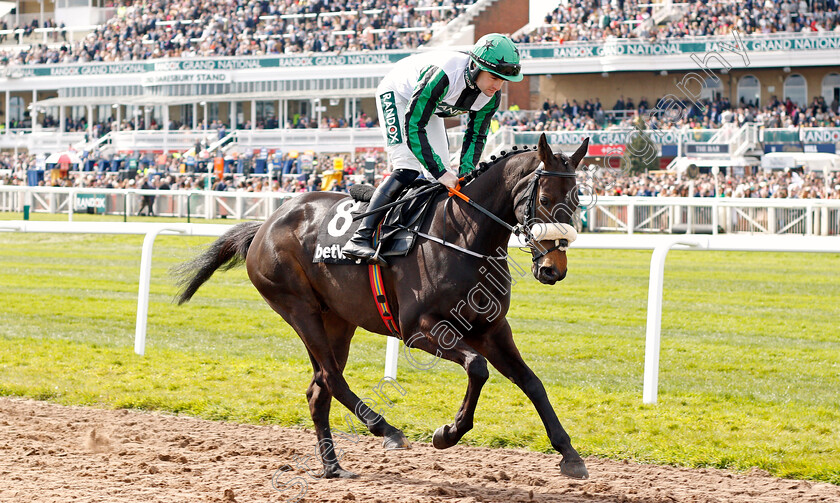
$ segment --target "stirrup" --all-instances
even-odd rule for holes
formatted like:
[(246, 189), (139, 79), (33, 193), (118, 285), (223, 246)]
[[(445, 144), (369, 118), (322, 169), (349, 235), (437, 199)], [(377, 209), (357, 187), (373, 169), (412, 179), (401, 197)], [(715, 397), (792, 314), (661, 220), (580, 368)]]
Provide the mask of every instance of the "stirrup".
[(377, 245), (375, 250), (374, 255), (369, 258), (368, 261), (370, 263), (380, 264), (380, 266), (388, 266), (388, 264), (380, 255), (382, 244), (381, 240)]

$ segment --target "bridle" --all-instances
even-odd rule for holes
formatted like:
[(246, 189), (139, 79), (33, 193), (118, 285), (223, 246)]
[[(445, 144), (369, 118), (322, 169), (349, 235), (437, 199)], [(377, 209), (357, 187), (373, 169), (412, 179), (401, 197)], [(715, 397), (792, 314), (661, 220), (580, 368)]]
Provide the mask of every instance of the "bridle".
[(539, 245), (539, 241), (533, 234), (530, 224), (536, 220), (536, 202), (539, 186), (540, 178), (544, 176), (548, 177), (552, 176), (566, 178), (576, 178), (576, 174), (574, 173), (548, 171), (543, 169), (545, 163), (541, 162), (534, 172), (533, 178), (529, 181), (523, 194), (514, 201), (514, 211), (522, 201), (523, 196), (525, 199), (525, 221), (520, 223), (516, 227), (511, 228), (511, 232), (521, 237), (530, 250), (532, 255), (532, 262), (535, 262), (544, 256), (556, 250), (565, 251), (569, 245), (568, 239), (555, 239), (555, 245), (547, 250)]
[[(525, 197), (525, 221), (512, 226), (496, 215), (457, 190), (450, 189), (450, 196), (456, 196), (494, 221), (524, 241), (532, 255), (532, 263), (555, 250), (565, 251), (575, 238), (570, 234), (576, 234), (573, 227), (556, 222), (552, 222), (535, 224), (536, 202), (540, 178), (552, 176), (570, 178), (576, 178), (576, 173), (556, 172), (544, 170), (544, 163), (540, 162), (522, 195), (516, 198), (514, 202), (514, 212)], [(458, 251), (478, 258), (492, 260), (506, 260), (507, 256), (491, 256), (477, 253), (454, 244), (443, 238), (436, 237), (420, 231), (403, 227), (403, 229), (422, 237)], [(555, 240), (555, 245), (547, 250), (540, 245), (539, 240)], [(437, 185), (435, 191), (443, 186)], [(539, 229), (536, 237), (534, 230)]]

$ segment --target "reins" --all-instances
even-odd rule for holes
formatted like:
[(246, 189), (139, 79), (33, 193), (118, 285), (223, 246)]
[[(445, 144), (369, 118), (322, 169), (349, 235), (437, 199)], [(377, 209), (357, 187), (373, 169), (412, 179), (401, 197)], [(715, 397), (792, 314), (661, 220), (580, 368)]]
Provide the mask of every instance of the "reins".
[[(534, 203), (539, 185), (539, 179), (543, 176), (552, 176), (576, 178), (576, 173), (555, 172), (543, 170), (544, 164), (541, 160), (539, 167), (534, 172), (534, 178), (530, 181), (523, 197), (526, 197), (526, 213), (528, 217), (525, 222), (512, 226), (462, 193), (456, 188), (448, 189), (450, 197), (455, 196), (461, 199), (493, 220), (518, 237), (523, 239), (532, 252), (532, 261), (535, 262), (552, 251), (568, 246), (568, 241), (564, 244), (562, 239), (556, 241), (555, 245), (547, 250), (540, 246), (527, 223), (534, 221), (535, 211)], [(514, 203), (514, 209), (521, 200), (521, 196)], [(481, 256), (485, 258), (500, 259), (497, 257)], [(479, 254), (469, 253), (473, 255)]]
[(402, 198), (396, 201), (381, 206), (373, 210), (362, 213), (353, 217), (354, 221), (379, 212), (401, 205), (433, 191), (441, 190), (442, 185), (434, 183), (420, 190), (415, 194), (409, 197)]
[[(447, 189), (449, 198), (457, 197), (495, 222), (503, 227), (511, 233), (524, 240), (526, 245), (531, 250), (533, 262), (557, 249), (564, 249), (569, 245), (569, 240), (563, 239), (555, 239), (555, 246), (545, 250), (537, 240), (527, 222), (533, 222), (536, 209), (535, 202), (541, 176), (550, 176), (576, 178), (576, 173), (554, 172), (543, 169), (545, 163), (541, 161), (523, 194), (513, 202), (516, 209), (524, 196), (526, 207), (526, 217), (525, 222), (512, 226), (499, 217), (464, 194), (460, 190), (461, 184), (453, 188)], [(507, 254), (500, 256), (492, 256), (478, 253), (445, 240), (445, 232), (446, 206), (444, 212), (444, 239), (403, 226), (398, 227), (402, 229), (424, 238), (460, 252), (477, 258), (491, 260), (507, 260)], [(443, 190), (444, 186), (440, 184), (432, 184), (413, 195), (385, 205), (373, 210), (354, 216), (354, 220), (398, 206), (432, 192)], [(458, 179), (465, 185), (472, 181), (492, 166), (482, 162), (481, 167)], [(514, 152), (507, 153), (503, 152), (503, 158), (510, 154), (528, 152), (527, 148), (517, 152), (514, 146)], [(453, 199), (446, 201), (445, 206)]]

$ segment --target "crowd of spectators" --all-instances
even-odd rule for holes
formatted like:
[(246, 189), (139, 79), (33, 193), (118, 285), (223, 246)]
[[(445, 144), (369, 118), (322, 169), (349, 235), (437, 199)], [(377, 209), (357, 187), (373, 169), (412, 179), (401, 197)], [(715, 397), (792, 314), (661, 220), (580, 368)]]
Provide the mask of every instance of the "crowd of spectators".
[[(284, 170), (279, 168), (289, 156), (279, 156), (276, 169), (271, 169), (271, 175), (253, 175), (238, 173), (227, 173), (220, 179), (214, 177), (213, 190), (224, 191), (269, 192), (303, 192), (321, 190), (332, 169), (335, 157), (341, 157), (344, 173), (343, 179), (329, 186), (332, 191), (347, 191), (352, 184), (370, 181), (365, 172), (365, 166), (375, 166), (374, 179), (376, 183), (388, 174), (385, 157), (380, 151), (351, 158), (348, 154), (315, 157), (311, 168)], [(722, 172), (718, 176), (717, 196), (741, 198), (840, 199), (840, 172), (830, 172), (825, 179), (821, 173), (785, 169), (772, 171), (759, 170), (752, 174), (744, 175)], [(47, 175), (40, 184), (55, 186), (130, 189), (144, 188), (190, 190), (206, 189), (208, 172), (202, 169), (182, 174), (182, 159), (175, 155), (170, 155), (161, 163), (159, 158), (149, 170), (140, 168), (135, 176), (127, 176), (125, 172), (72, 171), (65, 177), (53, 180)], [(620, 196), (676, 197), (712, 197), (716, 195), (713, 175), (706, 173), (692, 179), (671, 173), (631, 176), (616, 170), (599, 173), (594, 189), (597, 195)], [(0, 185), (24, 185), (27, 181), (26, 172), (36, 166), (36, 157), (26, 154), (1, 153), (0, 158)]]
[(743, 34), (764, 34), (780, 32), (807, 32), (840, 31), (839, 0), (778, 1), (774, 0), (747, 0), (743, 2), (706, 0), (689, 0), (680, 4), (685, 7), (669, 20), (655, 27), (649, 20), (653, 13), (651, 2), (636, 0), (605, 1), (601, 0), (577, 0), (562, 4), (545, 17), (545, 25), (519, 37), (517, 41), (523, 43), (562, 43), (572, 41), (599, 41), (616, 38), (635, 38), (654, 42), (686, 37), (724, 35), (736, 30)]
[[(318, 129), (327, 130), (352, 127), (361, 128), (372, 128), (378, 126), (378, 118), (362, 113), (353, 120), (344, 117), (322, 116), (320, 121), (316, 118), (297, 114), (286, 120), (285, 129)], [(155, 130), (163, 130), (165, 126), (154, 117), (150, 117), (148, 125), (144, 116), (140, 115), (135, 118), (122, 118), (119, 122), (113, 118), (102, 121), (94, 121), (91, 127), (91, 138), (99, 138), (112, 131)], [(65, 117), (63, 132), (88, 132), (87, 118), (83, 116), (79, 118)], [(272, 115), (264, 117), (257, 116), (254, 129), (278, 129), (281, 125), (276, 117)], [(218, 139), (223, 138), (230, 129), (229, 124), (217, 119), (212, 119), (207, 126), (207, 130), (218, 135)], [(39, 117), (39, 126), (43, 128), (59, 129), (59, 122), (51, 113)], [(170, 119), (167, 130), (193, 130), (193, 125)], [(24, 121), (20, 122), (10, 121), (11, 129), (31, 127), (31, 123)], [(248, 130), (252, 129), (252, 122), (249, 120), (237, 125), (238, 129)], [(204, 130), (204, 120), (198, 120), (195, 126), (195, 130)]]
[(677, 197), (716, 197), (804, 199), (840, 199), (840, 172), (830, 172), (827, 178), (816, 172), (804, 173), (798, 170), (785, 170), (767, 172), (760, 169), (756, 174), (739, 176), (722, 172), (717, 175), (717, 190), (715, 184), (714, 175), (707, 173), (692, 179), (671, 174), (629, 176), (625, 174), (604, 173), (598, 177), (598, 183), (593, 187), (596, 194), (610, 196)]
[[(347, 191), (353, 183), (372, 180), (377, 183), (388, 172), (384, 153), (373, 151), (355, 156), (344, 154), (313, 156), (288, 153), (277, 153), (267, 156), (262, 174), (255, 174), (255, 156), (235, 154), (226, 159), (226, 166), (222, 177), (213, 176), (212, 190), (260, 192), (266, 191), (285, 192), (303, 192), (323, 189), (323, 177), (333, 172), (338, 158), (344, 174), (335, 184), (330, 184), (329, 190)], [(128, 189), (144, 188), (145, 183), (151, 184), (150, 188), (160, 188), (162, 183), (166, 189), (198, 190), (207, 188), (208, 171), (212, 171), (213, 160), (199, 156), (193, 164), (179, 153), (149, 155), (124, 160), (114, 170), (111, 159), (105, 164), (106, 159), (90, 159), (93, 164), (85, 171), (87, 163), (63, 169), (57, 165), (47, 165), (37, 185), (41, 186)], [(3, 151), (0, 155), (0, 185), (25, 185), (30, 182), (27, 172), (38, 169), (39, 163), (36, 156), (25, 153), (14, 154)], [(245, 161), (241, 164), (236, 162), (241, 158)], [(372, 167), (374, 171), (365, 170)]]
[[(5, 51), (3, 57), (7, 64), (63, 63), (101, 61), (105, 62), (139, 60), (157, 58), (242, 56), (416, 48), (430, 38), (433, 30), (457, 16), (468, 5), (465, 0), (346, 0), (299, 2), (284, 0), (229, 0), (222, 2), (207, 0), (158, 0), (154, 1), (123, 1), (118, 3), (114, 16), (79, 41), (46, 46), (33, 41), (30, 49), (13, 48)], [(39, 27), (36, 20), (25, 28)]]
[[(140, 1), (124, 0), (113, 5), (114, 16), (78, 41), (68, 42), (62, 26), (49, 19), (42, 26), (35, 20), (20, 26), (0, 26), (23, 31), (23, 37), (28, 37), (39, 27), (54, 27), (51, 44), (43, 45), (36, 36), (27, 45), (10, 47), (0, 53), (0, 64), (47, 64), (100, 61), (105, 62), (139, 60), (155, 58), (239, 56), (400, 49), (414, 49), (428, 41), (435, 29), (453, 19), (470, 4), (472, 0), (347, 0), (300, 2), (285, 0), (229, 0), (222, 2), (207, 0), (166, 0)], [(637, 38), (653, 42), (693, 36), (725, 35), (734, 30), (747, 34), (758, 33), (840, 31), (840, 0), (747, 0), (743, 2), (708, 0), (691, 0), (673, 8), (683, 10), (657, 27), (649, 21), (653, 13), (652, 3), (642, 0), (574, 0), (561, 4), (545, 18), (545, 25), (516, 39), (522, 43), (560, 43), (572, 41), (598, 41), (616, 38)], [(0, 44), (8, 36), (0, 34)]]
[[(682, 113), (667, 114), (651, 111), (659, 101), (650, 102), (646, 97), (633, 98), (621, 96), (611, 108), (606, 109), (598, 98), (579, 102), (575, 99), (566, 99), (559, 103), (551, 99), (546, 100), (540, 109), (535, 111), (505, 111), (498, 113), (494, 127), (506, 126), (518, 131), (577, 131), (621, 129), (630, 129), (639, 118), (645, 123), (647, 129), (716, 129), (726, 124), (741, 126), (747, 123), (756, 123), (767, 128), (831, 127), (840, 127), (840, 104), (836, 100), (828, 104), (822, 96), (815, 96), (808, 106), (798, 106), (789, 99), (781, 101), (774, 95), (766, 106), (760, 107), (751, 102), (734, 105), (726, 98), (699, 101), (702, 108), (690, 104), (684, 109), (676, 109)], [(668, 108), (663, 104), (659, 108)]]
[[(783, 101), (774, 95), (766, 106), (755, 106), (752, 102), (733, 104), (726, 98), (701, 100), (695, 107), (689, 101), (681, 114), (671, 114), (667, 116), (660, 112), (651, 112), (659, 103), (642, 96), (636, 98), (621, 96), (612, 106), (604, 106), (598, 97), (591, 100), (565, 99), (559, 102), (548, 98), (538, 110), (504, 110), (497, 112), (492, 125), (493, 132), (500, 127), (508, 127), (518, 131), (589, 131), (633, 128), (634, 123), (640, 118), (648, 125), (647, 129), (716, 129), (726, 124), (741, 126), (747, 123), (755, 123), (768, 128), (840, 127), (840, 104), (835, 100), (828, 104), (822, 96), (815, 96), (807, 106), (796, 105), (789, 99)], [(302, 115), (295, 115), (286, 120), (285, 129), (320, 129), (325, 130), (350, 127), (363, 128), (378, 127), (377, 116), (362, 114), (353, 120), (344, 117), (322, 116), (320, 120)], [(99, 138), (112, 131), (151, 130), (162, 130), (164, 126), (152, 117), (147, 125), (142, 115), (135, 118), (123, 118), (119, 124), (115, 119), (92, 124), (92, 138)], [(67, 117), (64, 126), (64, 132), (84, 132), (88, 130), (86, 118), (74, 119)], [(230, 130), (230, 125), (214, 118), (206, 128), (220, 139)], [(258, 117), (254, 129), (276, 129), (281, 125), (274, 116)], [(41, 116), (41, 127), (58, 128), (58, 121), (51, 115)], [(170, 119), (168, 130), (191, 130), (192, 125)], [(249, 120), (237, 125), (239, 129), (252, 129)], [(197, 129), (204, 129), (204, 121), (197, 121)]]

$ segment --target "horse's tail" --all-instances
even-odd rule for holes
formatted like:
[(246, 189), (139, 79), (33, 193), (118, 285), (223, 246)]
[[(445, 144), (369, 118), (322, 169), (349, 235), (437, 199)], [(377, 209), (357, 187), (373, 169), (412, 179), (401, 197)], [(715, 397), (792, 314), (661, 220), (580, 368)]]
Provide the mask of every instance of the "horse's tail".
[(251, 244), (258, 230), (261, 226), (262, 222), (248, 222), (236, 225), (226, 232), (205, 251), (197, 257), (174, 268), (172, 272), (178, 279), (180, 291), (176, 298), (179, 305), (189, 301), (195, 293), (213, 274), (218, 269), (225, 271), (234, 267), (244, 262)]

